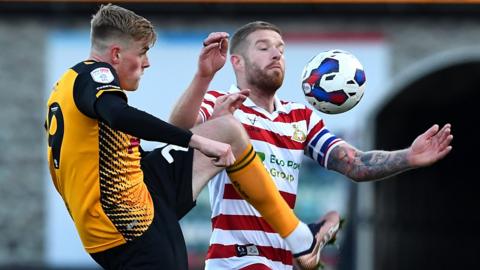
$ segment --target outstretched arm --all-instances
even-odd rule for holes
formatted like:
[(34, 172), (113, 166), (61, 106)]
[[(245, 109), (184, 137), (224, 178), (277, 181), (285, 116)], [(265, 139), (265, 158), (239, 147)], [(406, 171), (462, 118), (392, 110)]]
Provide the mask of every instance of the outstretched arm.
[(453, 138), (451, 134), (451, 124), (446, 124), (439, 130), (439, 125), (434, 125), (425, 132), (417, 137), (409, 148), (403, 150), (391, 151), (381, 151), (377, 150), (365, 152), (359, 151), (352, 146), (346, 143), (339, 145), (333, 149), (329, 156), (328, 163), (328, 167), (347, 176), (356, 181), (364, 181), (377, 180), (388, 177), (409, 169), (431, 165), (444, 157), (451, 151), (452, 147), (450, 144)]
[(169, 122), (177, 126), (188, 129), (199, 123), (198, 113), (205, 94), (212, 79), (217, 71), (223, 67), (226, 61), (228, 46), (228, 33), (222, 32), (213, 32), (203, 42), (204, 46), (201, 51), (198, 62), (198, 69), (191, 83), (177, 102), (170, 116)]

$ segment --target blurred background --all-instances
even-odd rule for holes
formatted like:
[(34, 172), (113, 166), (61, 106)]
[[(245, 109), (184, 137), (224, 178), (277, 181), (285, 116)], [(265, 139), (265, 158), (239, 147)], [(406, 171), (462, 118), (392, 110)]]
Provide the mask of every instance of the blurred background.
[[(362, 150), (377, 149), (391, 150), (408, 147), (415, 137), (434, 124), (452, 123), (454, 136), (453, 151), (445, 159), (430, 167), (407, 172), (384, 181), (356, 184), (336, 173), (324, 170), (308, 159), (303, 162), (295, 211), (305, 221), (312, 222), (328, 210), (337, 209), (346, 220), (336, 248), (329, 248), (323, 253), (328, 269), (344, 270), (463, 269), (477, 269), (480, 262), (479, 197), (476, 189), (479, 143), (475, 130), (479, 115), (475, 108), (480, 95), (480, 6), (473, 1), (405, 1), (263, 0), (215, 1), (187, 0), (116, 1), (117, 3), (150, 19), (156, 27), (160, 39), (150, 53), (151, 68), (146, 71), (139, 90), (129, 97), (133, 105), (166, 119), (175, 101), (188, 85), (195, 71), (202, 40), (212, 31), (234, 32), (237, 27), (254, 20), (265, 20), (278, 25), (285, 33), (287, 70), (285, 82), (278, 94), (281, 98), (305, 103), (300, 85), (300, 74), (307, 61), (321, 51), (337, 48), (353, 52), (364, 66), (367, 78), (367, 88), (362, 101), (351, 111), (338, 115), (322, 115), (330, 130)], [(89, 51), (89, 23), (91, 16), (98, 9), (100, 2), (84, 1), (0, 1), (0, 142), (2, 153), (0, 160), (0, 269), (97, 269), (82, 247), (72, 223), (50, 180), (46, 163), (46, 138), (43, 127), (46, 100), (53, 84), (66, 69), (87, 58)], [(206, 189), (200, 197), (196, 208), (181, 221), (188, 246), (191, 269), (202, 269), (211, 230), (209, 195)], [(235, 80), (228, 61), (211, 85), (212, 89), (226, 90)], [(154, 148), (156, 143), (144, 142), (145, 148)]]

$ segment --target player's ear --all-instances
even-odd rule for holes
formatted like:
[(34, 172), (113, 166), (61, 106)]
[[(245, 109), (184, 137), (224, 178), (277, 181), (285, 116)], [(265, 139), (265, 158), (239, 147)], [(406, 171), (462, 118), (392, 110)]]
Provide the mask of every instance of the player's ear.
[(234, 69), (234, 70), (243, 69), (244, 64), (244, 60), (241, 56), (236, 54), (232, 54), (230, 57), (230, 60)]
[(113, 45), (109, 48), (110, 58), (112, 62), (112, 64), (118, 64), (120, 61), (121, 54), (121, 50), (119, 46)]

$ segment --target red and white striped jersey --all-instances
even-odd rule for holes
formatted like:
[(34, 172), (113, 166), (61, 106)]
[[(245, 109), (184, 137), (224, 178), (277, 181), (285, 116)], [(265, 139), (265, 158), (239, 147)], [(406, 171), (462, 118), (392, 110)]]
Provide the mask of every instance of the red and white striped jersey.
[[(286, 202), (293, 209), (295, 204), (300, 166), (304, 154), (315, 160), (322, 166), (327, 167), (326, 161), (332, 148), (343, 141), (332, 134), (327, 130), (323, 121), (317, 114), (303, 104), (298, 103), (281, 101), (275, 97), (275, 111), (270, 113), (254, 104), (251, 100), (247, 99), (239, 109), (235, 111), (234, 116), (239, 119), (250, 136), (253, 146)], [(206, 269), (292, 269), (292, 254), (284, 241), (266, 222), (254, 208), (237, 194), (224, 170), (212, 179), (209, 183), (209, 191), (212, 210), (212, 233), (206, 261)], [(218, 91), (208, 91), (202, 104), (200, 113), (204, 122), (211, 116), (216, 98), (226, 94)], [(238, 92), (238, 87), (232, 86), (228, 93)]]

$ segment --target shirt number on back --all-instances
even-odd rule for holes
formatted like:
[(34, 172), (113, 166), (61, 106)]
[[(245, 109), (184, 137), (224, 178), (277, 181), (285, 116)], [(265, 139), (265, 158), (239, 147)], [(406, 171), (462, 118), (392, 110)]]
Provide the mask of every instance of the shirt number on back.
[(60, 107), (58, 103), (54, 103), (49, 106), (48, 117), (47, 127), (48, 133), (48, 144), (51, 149), (54, 166), (57, 170), (60, 165), (60, 155), (63, 138), (64, 132), (64, 121), (62, 112)]

